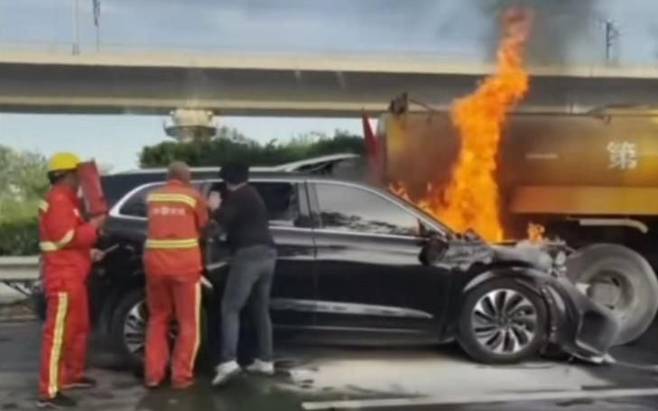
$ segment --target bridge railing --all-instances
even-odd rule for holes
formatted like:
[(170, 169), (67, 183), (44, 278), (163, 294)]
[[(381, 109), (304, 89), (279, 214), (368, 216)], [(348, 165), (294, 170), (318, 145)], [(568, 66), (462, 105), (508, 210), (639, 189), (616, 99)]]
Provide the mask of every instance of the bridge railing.
[(0, 39), (0, 52), (40, 52), (73, 55), (120, 54), (124, 53), (157, 54), (169, 53), (215, 55), (274, 56), (323, 56), (332, 55), (361, 57), (366, 58), (370, 56), (379, 57), (388, 57), (395, 55), (396, 60), (407, 56), (418, 58), (430, 58), (434, 60), (443, 60), (447, 62), (480, 63), (485, 63), (487, 59), (483, 56), (461, 50), (451, 49), (440, 52), (416, 50), (410, 52), (401, 50), (371, 50), (367, 51), (357, 50), (332, 49), (312, 50), (292, 50), (288, 51), (278, 50), (247, 50), (237, 47), (202, 45), (154, 43), (150, 44), (102, 43), (98, 48), (95, 44), (87, 43), (76, 44), (72, 42), (25, 41), (18, 42), (14, 41), (8, 42)]
[[(445, 64), (456, 67), (484, 67), (486, 72), (493, 68), (493, 62), (485, 55), (452, 49), (442, 51), (414, 50), (409, 51), (397, 50), (375, 49), (369, 51), (347, 50), (319, 50), (289, 51), (275, 50), (261, 51), (227, 47), (215, 47), (211, 45), (165, 44), (152, 44), (102, 43), (98, 49), (95, 44), (85, 43), (77, 45), (71, 42), (50, 42), (44, 41), (6, 42), (0, 39), (0, 57), (5, 53), (48, 53), (61, 56), (96, 56), (129, 55), (140, 56), (175, 56), (238, 58), (243, 59), (274, 58), (279, 57), (292, 61), (319, 58), (347, 61), (365, 61), (370, 68), (373, 63), (385, 65), (389, 63), (397, 64), (404, 62), (418, 64)], [(658, 68), (657, 64), (626, 61), (608, 62), (596, 60), (583, 60), (585, 61), (551, 65), (530, 64), (530, 70), (535, 74), (553, 73), (557, 70), (567, 73), (598, 73), (611, 71), (618, 74), (622, 72), (628, 74), (641, 73), (649, 71), (653, 74)]]

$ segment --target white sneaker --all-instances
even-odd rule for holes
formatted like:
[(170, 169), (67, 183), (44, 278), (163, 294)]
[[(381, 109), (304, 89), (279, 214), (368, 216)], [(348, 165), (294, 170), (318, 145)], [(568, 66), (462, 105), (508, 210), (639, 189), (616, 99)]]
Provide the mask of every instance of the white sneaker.
[(212, 381), (212, 386), (219, 386), (225, 383), (234, 376), (240, 372), (240, 367), (236, 361), (229, 361), (219, 365), (215, 368), (216, 372), (215, 376)]
[(273, 362), (269, 362), (258, 360), (260, 359), (255, 359), (253, 363), (245, 368), (249, 373), (255, 373), (270, 376), (274, 375), (275, 369), (274, 371), (274, 366)]

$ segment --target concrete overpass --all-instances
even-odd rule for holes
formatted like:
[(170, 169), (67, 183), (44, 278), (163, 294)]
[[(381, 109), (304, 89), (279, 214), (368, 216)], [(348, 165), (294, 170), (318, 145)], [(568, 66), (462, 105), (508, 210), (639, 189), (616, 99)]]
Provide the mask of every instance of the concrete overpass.
[[(180, 107), (208, 109), (226, 115), (355, 116), (363, 110), (374, 113), (385, 110), (389, 100), (403, 91), (439, 109), (446, 109), (455, 98), (470, 93), (482, 78), (494, 69), (491, 65), (479, 63), (457, 63), (435, 57), (414, 55), (364, 56), (354, 55), (210, 54), (100, 53), (76, 55), (52, 52), (0, 52), (0, 111), (12, 112), (161, 114)], [(531, 92), (520, 110), (530, 112), (581, 113), (605, 105), (658, 105), (658, 67), (572, 67), (537, 67), (532, 69)]]

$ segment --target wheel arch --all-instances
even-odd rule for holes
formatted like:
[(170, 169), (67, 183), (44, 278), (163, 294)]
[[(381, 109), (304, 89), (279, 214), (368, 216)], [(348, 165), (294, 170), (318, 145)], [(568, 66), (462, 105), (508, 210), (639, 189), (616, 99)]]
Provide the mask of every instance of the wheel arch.
[(507, 267), (505, 268), (499, 268), (488, 270), (472, 278), (462, 290), (462, 295), (465, 295), (475, 288), (488, 281), (496, 279), (509, 279), (527, 287), (532, 291), (541, 296), (542, 295), (541, 286), (539, 283), (539, 277), (547, 275), (530, 268), (522, 267)]
[[(96, 327), (96, 329), (104, 335), (109, 335), (111, 332), (111, 326), (115, 313), (118, 304), (124, 296), (132, 290), (138, 288), (145, 286), (145, 277), (143, 273), (138, 271), (128, 276), (117, 276), (116, 286), (110, 291), (110, 295), (106, 298), (98, 316)], [(112, 273), (108, 273), (107, 275), (112, 275)]]

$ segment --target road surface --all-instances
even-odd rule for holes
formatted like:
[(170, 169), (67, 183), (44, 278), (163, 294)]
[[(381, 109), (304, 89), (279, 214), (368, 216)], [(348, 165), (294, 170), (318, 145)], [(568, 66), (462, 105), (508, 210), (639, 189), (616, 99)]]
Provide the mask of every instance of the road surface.
[[(658, 375), (650, 370), (652, 364), (658, 364), (658, 348), (651, 350), (656, 335), (649, 335), (641, 345), (614, 350), (614, 355), (626, 365), (598, 367), (584, 364), (538, 360), (515, 366), (493, 367), (476, 364), (466, 359), (457, 347), (434, 348), (430, 347), (375, 349), (356, 348), (278, 347), (277, 375), (272, 378), (241, 375), (223, 389), (212, 389), (203, 375), (197, 387), (184, 393), (164, 389), (153, 392), (146, 391), (132, 372), (118, 365), (115, 357), (98, 341), (94, 342), (91, 375), (99, 380), (99, 387), (89, 391), (72, 393), (80, 402), (78, 409), (99, 411), (150, 410), (157, 411), (218, 410), (312, 410), (354, 408), (377, 410), (458, 410), (462, 411), (527, 410), (595, 411), (610, 410), (658, 410)], [(0, 323), (0, 410), (31, 410), (36, 396), (40, 323), (30, 322)]]

